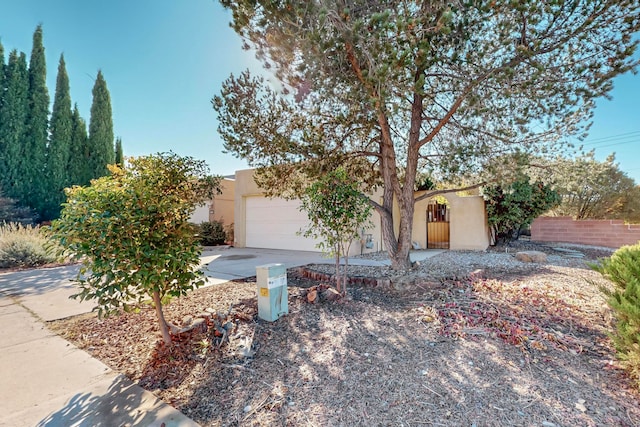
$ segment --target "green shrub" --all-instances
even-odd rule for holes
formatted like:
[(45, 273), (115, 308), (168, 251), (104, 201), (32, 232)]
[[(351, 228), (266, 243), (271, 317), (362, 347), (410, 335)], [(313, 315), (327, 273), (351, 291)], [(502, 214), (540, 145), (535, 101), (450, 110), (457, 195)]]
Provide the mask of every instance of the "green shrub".
[(638, 388), (640, 388), (640, 242), (632, 246), (625, 246), (619, 249), (609, 258), (603, 259), (599, 265), (592, 265), (592, 267), (614, 283), (614, 290), (603, 288), (602, 290), (607, 296), (607, 302), (614, 312), (616, 323), (616, 329), (611, 335), (619, 357), (625, 367), (630, 373)]
[(3, 197), (0, 191), (0, 224), (10, 223), (10, 222), (23, 224), (24, 225), (34, 223), (37, 217), (37, 215), (31, 208), (19, 205), (17, 201), (14, 199)]
[(218, 221), (212, 221), (210, 222), (204, 222), (198, 225), (198, 235), (200, 239), (200, 243), (204, 246), (212, 246), (221, 245), (225, 243), (226, 239), (226, 233), (224, 227), (222, 223)]
[(486, 204), (487, 217), (492, 239), (492, 244), (505, 243), (518, 238), (522, 229), (527, 227), (538, 216), (559, 204), (561, 199), (557, 192), (548, 185), (538, 181), (532, 184), (527, 176), (507, 185), (503, 186), (497, 185), (489, 185), (482, 188)]
[(44, 230), (37, 227), (33, 227), (29, 225), (25, 226), (17, 223), (10, 223), (6, 224), (0, 224), (0, 268), (27, 267), (33, 267), (51, 263), (57, 260), (56, 255), (57, 249), (51, 241)]

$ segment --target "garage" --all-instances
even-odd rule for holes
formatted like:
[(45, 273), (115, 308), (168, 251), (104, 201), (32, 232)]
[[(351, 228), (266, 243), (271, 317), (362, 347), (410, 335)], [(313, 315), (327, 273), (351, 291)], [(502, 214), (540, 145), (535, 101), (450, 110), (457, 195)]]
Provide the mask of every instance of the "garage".
[(259, 196), (245, 198), (246, 208), (246, 247), (312, 251), (320, 251), (315, 246), (317, 241), (297, 235), (299, 231), (309, 223), (306, 213), (299, 210), (300, 202), (296, 200), (287, 200), (279, 198), (271, 199)]

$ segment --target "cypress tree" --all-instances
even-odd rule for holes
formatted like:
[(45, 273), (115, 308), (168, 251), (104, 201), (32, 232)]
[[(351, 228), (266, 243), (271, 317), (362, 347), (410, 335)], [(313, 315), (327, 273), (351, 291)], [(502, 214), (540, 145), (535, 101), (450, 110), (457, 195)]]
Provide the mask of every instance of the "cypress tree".
[(50, 125), (50, 138), (47, 159), (47, 177), (49, 188), (46, 206), (43, 213), (43, 219), (51, 220), (58, 217), (61, 203), (65, 200), (64, 188), (72, 184), (69, 168), (73, 128), (73, 114), (72, 116), (69, 82), (63, 54), (61, 55), (58, 68), (54, 100)]
[(0, 111), (2, 108), (4, 90), (5, 91), (4, 79), (5, 69), (5, 65), (4, 48), (1, 42), (0, 43)]
[(21, 170), (23, 177), (23, 200), (42, 215), (45, 203), (43, 199), (50, 190), (44, 174), (48, 136), (49, 96), (46, 84), (46, 67), (42, 28), (40, 24), (36, 29), (33, 36), (33, 44), (30, 58), (29, 69), (28, 114), (26, 134), (23, 146), (23, 160)]
[(89, 163), (92, 178), (108, 175), (107, 165), (115, 162), (114, 137), (110, 97), (106, 82), (101, 71), (98, 71), (97, 77), (92, 91), (93, 97), (89, 127), (89, 138), (90, 154)]
[(119, 136), (116, 140), (115, 147), (115, 163), (118, 165), (122, 166), (124, 160), (121, 137), (120, 139)]
[(6, 197), (16, 199), (22, 204), (26, 202), (20, 184), (23, 179), (21, 175), (22, 151), (22, 145), (26, 132), (26, 126), (28, 114), (28, 92), (29, 84), (26, 55), (14, 49), (10, 54), (5, 70), (4, 80), (5, 86), (2, 109), (0, 111), (0, 185)]
[(91, 174), (89, 168), (89, 153), (87, 129), (85, 120), (81, 116), (77, 104), (75, 104), (72, 116), (72, 133), (69, 156), (68, 172), (71, 180), (70, 185), (80, 185), (84, 186), (90, 184)]
[[(3, 113), (2, 113), (4, 101), (4, 95), (6, 90), (5, 81), (5, 72), (8, 70), (5, 64), (4, 47), (0, 41), (0, 192), (2, 191), (1, 187), (4, 183), (4, 178), (6, 167), (5, 152), (4, 143), (2, 137), (3, 129)], [(1, 192), (0, 195), (1, 198)]]

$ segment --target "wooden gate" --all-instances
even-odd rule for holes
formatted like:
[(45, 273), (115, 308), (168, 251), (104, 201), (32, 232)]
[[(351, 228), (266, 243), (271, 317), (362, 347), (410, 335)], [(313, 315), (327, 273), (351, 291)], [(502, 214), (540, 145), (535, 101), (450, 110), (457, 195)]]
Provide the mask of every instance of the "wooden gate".
[(449, 207), (447, 204), (439, 203), (435, 201), (431, 201), (427, 207), (427, 249), (449, 249), (450, 232), (449, 225)]

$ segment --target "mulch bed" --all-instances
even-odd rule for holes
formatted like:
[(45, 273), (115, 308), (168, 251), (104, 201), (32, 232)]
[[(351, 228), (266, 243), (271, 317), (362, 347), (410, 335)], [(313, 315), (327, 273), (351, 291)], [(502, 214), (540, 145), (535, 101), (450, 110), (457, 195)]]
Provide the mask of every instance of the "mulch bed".
[[(348, 296), (336, 302), (307, 303), (306, 290), (319, 283), (289, 271), (289, 314), (272, 323), (257, 319), (256, 284), (251, 279), (200, 289), (172, 302), (165, 310), (167, 318), (175, 323), (208, 310), (214, 314), (206, 331), (200, 329), (177, 336), (171, 348), (161, 344), (152, 307), (98, 321), (92, 314), (49, 323), (52, 329), (205, 426), (371, 426), (382, 425), (407, 426), (640, 426), (640, 395), (617, 363), (607, 334), (612, 317), (597, 287), (606, 283), (595, 273), (585, 268), (550, 265), (527, 274), (484, 274), (464, 279), (452, 279), (400, 291), (384, 287), (351, 286)], [(232, 322), (228, 336), (214, 326)]]

